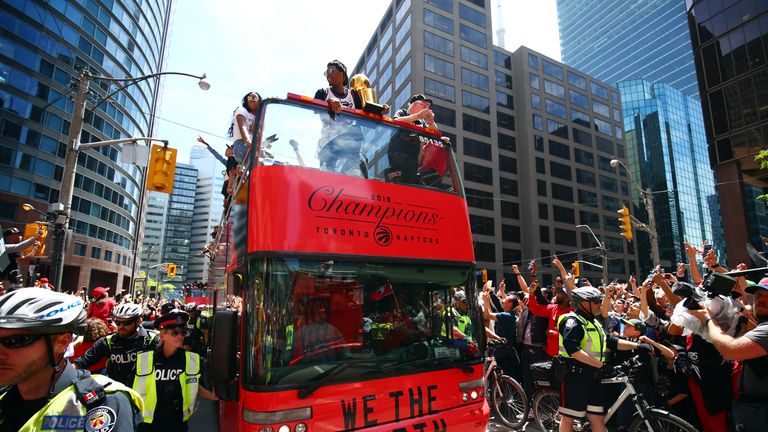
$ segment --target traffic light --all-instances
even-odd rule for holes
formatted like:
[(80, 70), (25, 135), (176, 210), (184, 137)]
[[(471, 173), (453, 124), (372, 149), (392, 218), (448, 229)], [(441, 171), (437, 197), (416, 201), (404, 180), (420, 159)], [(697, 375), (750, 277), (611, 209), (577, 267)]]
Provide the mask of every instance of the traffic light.
[(172, 263), (169, 263), (167, 269), (167, 276), (168, 278), (172, 278), (176, 277), (176, 264)]
[(149, 190), (170, 194), (173, 188), (173, 184), (175, 171), (177, 150), (172, 148), (167, 147), (167, 142), (165, 145), (153, 144), (150, 151), (149, 160), (149, 165), (147, 169), (146, 182), (146, 189)]
[(574, 277), (578, 278), (580, 275), (580, 263), (576, 262), (573, 262), (572, 265), (572, 273)]
[(481, 272), (481, 279), (483, 283), (487, 282), (488, 278), (487, 271), (486, 269), (482, 269)]
[(620, 228), (624, 231), (620, 234), (628, 241), (631, 242), (633, 238), (632, 227), (630, 216), (630, 212), (626, 205), (623, 205), (622, 209), (617, 211), (622, 216), (618, 219), (620, 222)]

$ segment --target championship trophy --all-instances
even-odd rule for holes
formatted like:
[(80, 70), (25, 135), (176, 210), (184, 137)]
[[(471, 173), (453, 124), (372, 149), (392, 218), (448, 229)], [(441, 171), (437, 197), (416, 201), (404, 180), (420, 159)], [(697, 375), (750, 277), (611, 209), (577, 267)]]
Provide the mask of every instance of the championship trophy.
[(363, 74), (356, 74), (350, 78), (350, 89), (358, 95), (363, 105), (363, 111), (373, 114), (382, 115), (385, 111), (384, 106), (380, 104), (376, 103), (376, 96), (375, 91), (371, 88), (369, 79)]

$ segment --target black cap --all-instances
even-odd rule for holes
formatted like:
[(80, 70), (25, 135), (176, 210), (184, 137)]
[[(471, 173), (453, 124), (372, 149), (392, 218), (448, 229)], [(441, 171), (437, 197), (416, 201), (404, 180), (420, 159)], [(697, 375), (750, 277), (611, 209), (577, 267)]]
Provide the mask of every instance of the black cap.
[(159, 330), (166, 329), (170, 329), (185, 328), (188, 320), (189, 316), (186, 312), (176, 309), (174, 309), (168, 313), (156, 319), (154, 323), (155, 328)]
[(173, 302), (167, 302), (162, 305), (161, 306), (161, 313), (164, 315), (169, 313), (176, 308)]
[(421, 100), (425, 101), (430, 104), (430, 107), (433, 103), (433, 101), (422, 94), (414, 94), (409, 100), (409, 104), (411, 104), (417, 101)]
[(11, 228), (9, 228), (3, 231), (3, 236), (16, 235), (20, 234), (20, 232), (17, 228), (13, 227)]
[(346, 66), (340, 61), (338, 60), (332, 60), (326, 65), (329, 66), (334, 66), (344, 74), (344, 80), (343, 84), (345, 87), (349, 85), (349, 82), (347, 70)]

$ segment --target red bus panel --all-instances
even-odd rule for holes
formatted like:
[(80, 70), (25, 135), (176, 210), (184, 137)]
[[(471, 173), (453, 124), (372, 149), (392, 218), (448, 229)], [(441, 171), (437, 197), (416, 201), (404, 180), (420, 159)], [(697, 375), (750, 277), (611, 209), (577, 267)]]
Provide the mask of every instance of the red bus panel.
[(464, 261), (474, 261), (474, 255), (466, 203), (461, 197), (443, 192), (346, 176), (314, 169), (280, 165), (274, 166), (259, 166), (251, 172), (250, 184), (248, 246), (248, 252), (262, 251), (333, 254)]

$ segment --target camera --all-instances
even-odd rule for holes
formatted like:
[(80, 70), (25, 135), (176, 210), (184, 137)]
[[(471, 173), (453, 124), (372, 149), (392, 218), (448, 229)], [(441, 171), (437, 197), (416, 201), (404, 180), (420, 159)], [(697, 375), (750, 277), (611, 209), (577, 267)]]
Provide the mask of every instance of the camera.
[(737, 281), (735, 278), (721, 273), (710, 271), (705, 276), (702, 285), (702, 289), (707, 292), (710, 298), (718, 295), (723, 296), (729, 296), (733, 287), (736, 285)]

